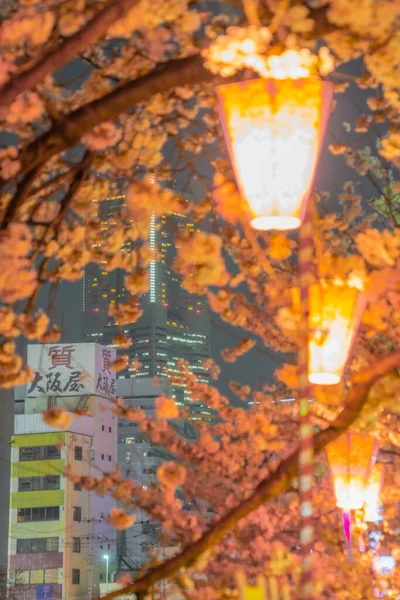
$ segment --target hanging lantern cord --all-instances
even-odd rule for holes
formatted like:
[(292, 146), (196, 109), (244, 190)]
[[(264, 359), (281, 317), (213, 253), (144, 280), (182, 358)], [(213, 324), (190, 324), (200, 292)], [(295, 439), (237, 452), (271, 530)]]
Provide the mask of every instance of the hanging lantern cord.
[(312, 498), (313, 476), (313, 461), (314, 457), (313, 440), (313, 432), (311, 424), (309, 411), (310, 391), (308, 375), (309, 371), (309, 353), (308, 349), (309, 327), (309, 281), (312, 271), (313, 243), (311, 214), (309, 208), (299, 232), (299, 276), (301, 319), (302, 328), (299, 348), (298, 371), (298, 391), (300, 431), (299, 476), (299, 489), (301, 524), (300, 537), (302, 560), (300, 587), (300, 600), (315, 600), (312, 567), (312, 552), (314, 536)]

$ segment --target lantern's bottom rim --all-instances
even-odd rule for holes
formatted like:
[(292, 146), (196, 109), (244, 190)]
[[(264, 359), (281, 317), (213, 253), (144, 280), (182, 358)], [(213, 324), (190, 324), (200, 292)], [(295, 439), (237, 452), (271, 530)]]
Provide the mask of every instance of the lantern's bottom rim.
[(309, 382), (318, 385), (334, 385), (339, 383), (341, 379), (339, 375), (333, 373), (321, 372), (309, 373)]
[(344, 514), (348, 514), (352, 512), (350, 511), (356, 510), (360, 510), (364, 508), (365, 503), (361, 502), (348, 504), (349, 503), (345, 503), (338, 501), (335, 505), (342, 510)]
[(251, 220), (251, 225), (254, 229), (263, 231), (268, 230), (290, 230), (300, 228), (301, 222), (298, 217), (288, 216), (269, 216), (262, 216), (256, 217)]

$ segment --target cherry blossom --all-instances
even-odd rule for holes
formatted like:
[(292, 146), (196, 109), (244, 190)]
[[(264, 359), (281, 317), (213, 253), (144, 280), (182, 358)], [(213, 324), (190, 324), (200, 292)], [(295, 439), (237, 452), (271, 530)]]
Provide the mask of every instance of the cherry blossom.
[(169, 462), (165, 462), (158, 468), (157, 472), (157, 476), (159, 480), (162, 484), (168, 488), (175, 489), (183, 485), (186, 477), (186, 469), (182, 466), (171, 461)]
[(179, 411), (173, 399), (166, 396), (158, 396), (156, 400), (156, 405), (155, 412), (157, 419), (176, 419), (179, 415)]
[[(382, 535), (377, 550), (400, 558), (396, 535), (399, 528), (398, 453), (400, 302), (400, 191), (396, 169), (399, 165), (399, 4), (392, 0), (314, 0), (307, 3), (255, 2), (236, 3), (234, 9), (222, 3), (195, 3), (184, 0), (141, 0), (120, 11), (120, 0), (97, 3), (22, 0), (6, 2), (0, 28), (0, 128), (5, 146), (0, 151), (1, 222), (0, 243), (0, 386), (9, 387), (32, 381), (34, 374), (16, 350), (21, 339), (55, 342), (61, 334), (55, 315), (40, 310), (40, 287), (80, 280), (84, 269), (96, 266), (108, 273), (120, 269), (127, 296), (111, 303), (108, 312), (118, 330), (113, 341), (123, 350), (131, 343), (123, 328), (141, 318), (149, 287), (149, 264), (162, 259), (159, 249), (149, 245), (150, 226), (160, 232), (165, 223), (174, 233), (177, 253), (170, 273), (190, 292), (204, 295), (218, 327), (220, 319), (235, 339), (221, 354), (229, 363), (236, 361), (234, 382), (227, 375), (233, 367), (210, 359), (203, 363), (207, 376), (197, 377), (189, 362), (180, 360), (163, 374), (172, 386), (184, 386), (190, 399), (181, 406), (168, 396), (157, 397), (155, 415), (112, 399), (113, 416), (130, 421), (169, 459), (158, 466), (157, 477), (147, 486), (116, 471), (96, 476), (67, 475), (86, 490), (109, 496), (123, 507), (112, 510), (110, 520), (118, 529), (132, 526), (138, 509), (160, 526), (160, 544), (177, 552), (172, 565), (156, 551), (149, 553), (143, 574), (123, 583), (126, 595), (135, 594), (135, 581), (141, 578), (144, 594), (157, 597), (159, 580), (168, 572), (168, 591), (189, 599), (225, 600), (238, 597), (236, 575), (239, 568), (251, 584), (267, 573), (274, 554), (290, 559), (289, 584), (295, 590), (299, 576), (299, 516), (296, 448), (298, 439), (297, 368), (301, 315), (294, 297), (300, 285), (296, 268), (298, 233), (257, 233), (249, 227), (247, 200), (240, 195), (222, 138), (214, 89), (226, 76), (241, 80), (257, 76), (283, 78), (301, 72), (333, 81), (336, 109), (326, 140), (331, 153), (323, 153), (313, 200), (313, 243), (310, 283), (321, 278), (364, 283), (367, 303), (341, 383), (331, 389), (312, 386), (311, 420), (317, 441), (342, 426), (375, 436), (380, 442), (379, 457), (387, 469), (382, 497), (384, 519), (356, 536), (378, 530)], [(355, 551), (352, 565), (347, 562), (341, 526), (323, 451), (314, 458), (315, 485), (313, 493), (316, 539), (312, 558), (316, 598), (366, 598), (372, 595), (371, 550)], [(257, 353), (275, 372), (250, 383), (244, 366)], [(45, 423), (60, 428), (86, 411), (71, 413), (44, 411)], [(72, 84), (59, 74), (76, 57), (88, 70)], [(399, 566), (381, 581), (384, 588), (399, 594)], [(347, 181), (334, 180), (338, 188), (326, 190), (326, 172), (343, 174)], [(115, 211), (104, 228), (103, 199), (115, 202)], [(191, 440), (178, 432), (178, 421), (190, 420)], [(120, 372), (129, 367), (130, 358), (122, 353), (113, 366)], [(190, 227), (175, 226), (176, 215), (186, 215)], [(362, 105), (353, 102), (357, 88), (364, 90)], [(340, 123), (351, 93), (352, 112)], [(134, 360), (131, 375), (136, 376), (141, 366)], [(204, 410), (205, 419), (193, 418), (197, 410)], [(196, 191), (190, 203), (185, 197), (194, 187)]]
[(130, 528), (135, 522), (135, 515), (131, 514), (127, 514), (124, 509), (112, 508), (109, 513), (109, 520), (110, 524), (118, 530), (125, 530)]
[(73, 416), (74, 415), (56, 406), (42, 412), (43, 420), (47, 425), (64, 430), (68, 429), (71, 424), (73, 420)]

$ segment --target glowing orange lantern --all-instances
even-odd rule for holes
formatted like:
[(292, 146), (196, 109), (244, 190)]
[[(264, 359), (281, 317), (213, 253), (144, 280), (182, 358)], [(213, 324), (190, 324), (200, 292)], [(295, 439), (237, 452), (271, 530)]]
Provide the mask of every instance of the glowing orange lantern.
[(315, 79), (256, 79), (220, 85), (216, 91), (219, 104), (219, 112), (236, 180), (242, 197), (247, 200), (252, 226), (256, 229), (264, 230), (273, 229), (285, 230), (299, 227), (304, 217), (313, 182), (324, 134), (329, 116), (332, 97), (332, 87), (330, 83)]
[(358, 289), (340, 281), (330, 281), (323, 280), (309, 287), (309, 379), (311, 383), (325, 385), (337, 384), (340, 380), (354, 340), (362, 314), (365, 302), (364, 296)]
[(383, 483), (384, 465), (380, 463), (379, 464), (375, 464), (370, 475), (365, 493), (364, 519), (365, 521), (376, 522), (379, 518), (379, 504), (380, 506), (379, 498)]
[(376, 459), (379, 445), (377, 440), (371, 436), (355, 433), (347, 432), (336, 440), (327, 446), (326, 452), (332, 476), (336, 499), (338, 507), (342, 508), (344, 512), (348, 513), (352, 510), (362, 509), (365, 504), (370, 475)]

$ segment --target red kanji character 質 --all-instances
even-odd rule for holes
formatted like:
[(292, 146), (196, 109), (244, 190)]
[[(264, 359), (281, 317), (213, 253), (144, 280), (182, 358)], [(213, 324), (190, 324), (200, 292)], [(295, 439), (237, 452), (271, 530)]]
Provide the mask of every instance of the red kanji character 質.
[(52, 366), (48, 369), (51, 370), (57, 367), (62, 366), (72, 369), (74, 367), (71, 365), (72, 355), (75, 346), (71, 345), (62, 347), (60, 346), (54, 346), (50, 348), (48, 353), (51, 359)]

